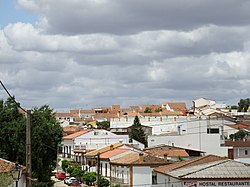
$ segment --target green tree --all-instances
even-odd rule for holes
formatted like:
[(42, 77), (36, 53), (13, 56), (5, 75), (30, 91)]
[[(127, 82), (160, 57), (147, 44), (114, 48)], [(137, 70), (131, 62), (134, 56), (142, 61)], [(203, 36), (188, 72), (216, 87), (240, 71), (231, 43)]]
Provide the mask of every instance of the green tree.
[(144, 111), (144, 113), (152, 113), (152, 109), (148, 107), (146, 107)]
[(162, 110), (162, 108), (160, 107), (156, 109), (155, 108), (155, 112), (161, 112)]
[(63, 171), (67, 171), (66, 170), (69, 166), (70, 165), (70, 161), (66, 160), (62, 160), (62, 162), (61, 166)]
[(101, 128), (106, 129), (110, 128), (110, 122), (108, 121), (101, 121), (103, 122), (98, 122), (96, 123), (98, 128)]
[(238, 103), (238, 112), (247, 112), (248, 109), (250, 105), (250, 99), (248, 98), (246, 99), (240, 99), (240, 101)]
[(50, 175), (54, 168), (52, 167), (53, 163), (57, 158), (57, 146), (62, 140), (63, 130), (59, 123), (56, 119), (54, 113), (52, 109), (51, 110), (47, 104), (39, 108), (34, 108), (32, 111), (32, 163), (33, 175), (37, 178), (39, 182), (46, 182), (50, 181)]
[(84, 180), (86, 184), (90, 186), (90, 185), (94, 185), (92, 184), (96, 181), (97, 177), (97, 173), (95, 172), (85, 172), (83, 176), (83, 180)]
[(14, 96), (13, 99), (9, 98), (6, 101), (0, 100), (0, 130), (1, 128), (0, 135), (0, 157), (13, 162), (17, 162), (21, 164), (25, 164), (25, 143), (26, 139), (25, 134), (26, 130), (25, 125), (26, 127), (26, 120), (24, 115), (20, 113), (18, 108), (19, 104), (14, 102)]
[(109, 180), (103, 177), (100, 179), (100, 187), (108, 187), (110, 184)]
[(145, 134), (142, 128), (142, 125), (141, 124), (138, 116), (135, 116), (134, 122), (132, 126), (131, 125), (131, 129), (129, 135), (130, 139), (133, 139), (140, 142), (141, 144), (142, 142), (145, 146), (146, 148), (147, 146), (147, 139)]

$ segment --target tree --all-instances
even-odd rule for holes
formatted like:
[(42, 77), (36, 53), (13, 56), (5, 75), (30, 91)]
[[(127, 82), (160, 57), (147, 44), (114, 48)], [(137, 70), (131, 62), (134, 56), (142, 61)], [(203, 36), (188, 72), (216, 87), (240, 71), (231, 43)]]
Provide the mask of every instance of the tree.
[(156, 109), (155, 108), (155, 112), (162, 112), (162, 108), (160, 107)]
[[(38, 182), (50, 182), (50, 177), (53, 170), (55, 166), (55, 162), (57, 155), (57, 145), (61, 142), (63, 134), (63, 130), (59, 123), (56, 119), (52, 109), (45, 105), (43, 107), (37, 108), (32, 109), (32, 132), (31, 136), (32, 148), (32, 177), (38, 179)], [(19, 108), (20, 104), (15, 102), (14, 98), (9, 98), (5, 101), (1, 100), (0, 103), (0, 130), (1, 128), (0, 137), (0, 157), (13, 162), (17, 162), (22, 165), (25, 165), (25, 157), (26, 153), (25, 149), (26, 137), (26, 120), (25, 115), (21, 114)]]
[(0, 173), (0, 175), (1, 187), (9, 187), (13, 182), (13, 178), (12, 178), (10, 173), (6, 172), (4, 173)]
[(47, 104), (39, 108), (34, 108), (32, 111), (32, 168), (34, 177), (38, 179), (39, 182), (46, 182), (50, 181), (50, 175), (54, 168), (52, 166), (53, 162), (57, 159), (57, 145), (61, 142), (63, 134), (63, 130), (59, 123), (56, 119), (54, 113), (52, 109), (51, 110)]
[(100, 179), (100, 187), (108, 187), (110, 184), (109, 180), (103, 177)]
[(135, 116), (134, 122), (132, 126), (131, 125), (131, 129), (129, 135), (130, 139), (133, 139), (140, 142), (141, 144), (142, 142), (145, 146), (146, 148), (147, 146), (147, 141), (146, 136), (142, 128), (142, 125), (141, 124), (138, 116)]
[(110, 128), (110, 122), (108, 121), (103, 121), (101, 122), (97, 122), (97, 127), (100, 128), (106, 129)]
[(247, 112), (248, 109), (250, 105), (250, 99), (248, 98), (246, 99), (240, 99), (240, 101), (238, 103), (238, 112)]
[(83, 176), (83, 180), (84, 180), (86, 184), (90, 186), (90, 185), (94, 185), (92, 184), (96, 181), (97, 177), (97, 173), (95, 172), (85, 172)]
[(144, 113), (152, 113), (152, 112), (151, 108), (147, 107), (146, 107), (144, 111)]
[(67, 160), (63, 160), (62, 163), (61, 168), (62, 166), (63, 171), (67, 171), (66, 170), (69, 166), (70, 165), (70, 161)]

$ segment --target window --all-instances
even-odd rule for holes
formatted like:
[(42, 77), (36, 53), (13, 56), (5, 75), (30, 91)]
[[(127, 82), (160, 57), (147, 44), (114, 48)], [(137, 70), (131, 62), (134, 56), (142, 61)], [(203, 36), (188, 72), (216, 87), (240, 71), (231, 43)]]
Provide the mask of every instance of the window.
[(248, 155), (248, 150), (245, 150), (245, 155)]
[(207, 130), (207, 134), (219, 134), (219, 128), (208, 128)]
[(154, 172), (152, 172), (152, 184), (155, 185), (157, 184), (157, 174)]
[(105, 175), (107, 178), (107, 163), (105, 163)]

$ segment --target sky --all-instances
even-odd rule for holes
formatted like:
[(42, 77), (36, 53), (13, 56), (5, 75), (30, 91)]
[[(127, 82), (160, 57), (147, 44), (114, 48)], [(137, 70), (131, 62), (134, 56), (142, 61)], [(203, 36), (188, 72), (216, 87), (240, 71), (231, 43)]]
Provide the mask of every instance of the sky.
[[(250, 31), (250, 0), (155, 0), (53, 0), (0, 0), (0, 79), (9, 91), (24, 108), (39, 107), (46, 104), (58, 111), (80, 108), (108, 107), (114, 104), (119, 104), (123, 107), (134, 105), (160, 104), (164, 102), (185, 102), (189, 106), (193, 100), (202, 97), (210, 99), (229, 105), (237, 105), (239, 99), (250, 97)], [(0, 98), (6, 99), (7, 95), (4, 90), (0, 88)]]

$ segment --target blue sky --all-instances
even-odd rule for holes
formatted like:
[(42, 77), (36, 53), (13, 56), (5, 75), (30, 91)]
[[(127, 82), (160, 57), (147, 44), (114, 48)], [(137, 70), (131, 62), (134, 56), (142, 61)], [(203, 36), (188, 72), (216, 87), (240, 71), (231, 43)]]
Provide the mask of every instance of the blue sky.
[(0, 0), (0, 27), (2, 28), (11, 23), (22, 22), (28, 23), (26, 22), (34, 23), (37, 19), (37, 17), (24, 9), (21, 7), (17, 5), (16, 1), (12, 0)]

